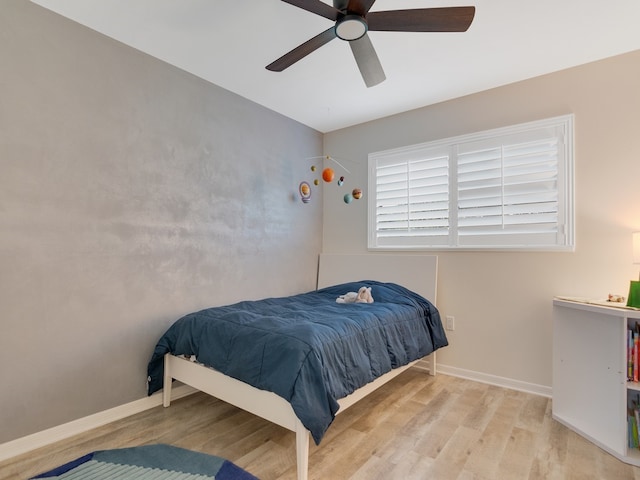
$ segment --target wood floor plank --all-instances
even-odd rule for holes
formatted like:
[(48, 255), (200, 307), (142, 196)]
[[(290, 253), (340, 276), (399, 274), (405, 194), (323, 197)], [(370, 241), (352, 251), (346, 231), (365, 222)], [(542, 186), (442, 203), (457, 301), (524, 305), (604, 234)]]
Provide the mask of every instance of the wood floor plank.
[(514, 426), (510, 432), (506, 447), (500, 460), (497, 472), (497, 478), (507, 478), (515, 480), (520, 479), (526, 479), (529, 477), (535, 454), (532, 448), (535, 440), (535, 434), (528, 430)]
[(548, 399), (543, 397), (531, 395), (524, 399), (523, 407), (516, 422), (516, 426), (530, 431), (537, 432), (543, 427), (545, 416), (547, 412), (547, 407), (549, 403)]
[(443, 449), (435, 459), (428, 472), (428, 478), (435, 478), (445, 480), (456, 480), (461, 474), (469, 457), (481, 434), (478, 430), (468, 428), (460, 424)]
[(593, 480), (600, 479), (597, 469), (597, 456), (593, 454), (592, 444), (585, 439), (571, 431), (568, 436), (568, 443), (566, 469), (567, 478), (570, 480), (574, 479)]
[[(432, 377), (415, 366), (337, 417), (319, 447), (311, 442), (309, 464), (310, 480), (511, 480), (515, 479), (546, 480), (596, 479), (601, 480), (640, 480), (640, 468), (625, 464), (552, 419), (551, 399), (444, 375)], [(93, 451), (163, 442), (227, 458), (263, 480), (296, 480), (295, 434), (206, 395), (198, 393), (173, 402), (170, 408), (158, 407), (0, 463), (0, 480), (24, 480)]]
[(547, 401), (540, 431), (536, 439), (536, 443), (533, 447), (536, 453), (533, 460), (532, 469), (529, 476), (529, 480), (561, 480), (566, 477), (565, 470), (568, 436), (569, 430), (551, 418), (551, 413), (552, 403), (550, 399), (543, 399)]

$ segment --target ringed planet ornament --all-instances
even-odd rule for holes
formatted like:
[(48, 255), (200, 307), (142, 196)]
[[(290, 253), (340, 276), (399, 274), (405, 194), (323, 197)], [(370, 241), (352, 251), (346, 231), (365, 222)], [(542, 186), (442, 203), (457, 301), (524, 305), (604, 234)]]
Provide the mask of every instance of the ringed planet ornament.
[(308, 182), (304, 181), (300, 183), (299, 188), (299, 192), (303, 203), (309, 203), (311, 195), (311, 188)]
[(322, 173), (322, 177), (325, 182), (330, 183), (334, 178), (335, 173), (333, 169), (328, 167), (324, 169)]

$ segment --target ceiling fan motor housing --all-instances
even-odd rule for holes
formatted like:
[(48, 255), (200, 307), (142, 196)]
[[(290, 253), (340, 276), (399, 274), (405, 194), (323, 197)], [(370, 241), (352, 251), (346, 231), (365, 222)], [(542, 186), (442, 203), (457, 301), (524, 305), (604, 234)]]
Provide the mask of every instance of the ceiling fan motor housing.
[(368, 26), (366, 21), (361, 15), (347, 14), (336, 21), (335, 32), (338, 38), (347, 41), (354, 41), (364, 36), (368, 30)]

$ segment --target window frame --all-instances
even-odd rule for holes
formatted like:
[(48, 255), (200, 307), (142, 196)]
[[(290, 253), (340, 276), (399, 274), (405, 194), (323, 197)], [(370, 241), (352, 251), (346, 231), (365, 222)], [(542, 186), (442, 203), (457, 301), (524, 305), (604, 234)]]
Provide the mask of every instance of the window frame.
[[(370, 153), (368, 157), (368, 209), (367, 230), (369, 250), (405, 250), (410, 251), (433, 250), (506, 251), (575, 251), (575, 200), (574, 195), (575, 169), (574, 146), (574, 114), (561, 116), (432, 141), (383, 151)], [(518, 234), (508, 229), (499, 233), (487, 234), (483, 237), (466, 234), (467, 240), (475, 239), (475, 243), (466, 243), (458, 225), (459, 204), (458, 169), (459, 164), (458, 153), (461, 147), (473, 144), (484, 144), (503, 149), (519, 139), (540, 136), (539, 142), (557, 140), (557, 157), (553, 157), (551, 163), (557, 162), (554, 181), (557, 194), (557, 221), (548, 224), (557, 229), (551, 232)], [(378, 209), (383, 201), (382, 191), (378, 202), (378, 172), (382, 172), (386, 166), (404, 166), (403, 162), (428, 163), (430, 153), (448, 151), (448, 193), (449, 197), (446, 235), (428, 234), (423, 235), (410, 233), (411, 226), (407, 228), (406, 235), (402, 235), (400, 227), (398, 236), (379, 234), (378, 225)], [(409, 191), (410, 176), (407, 172), (407, 196)], [(485, 240), (484, 244), (476, 242), (481, 238)], [(487, 243), (487, 238), (495, 241)], [(407, 210), (406, 215), (410, 216), (411, 212)], [(500, 161), (506, 162), (501, 156)], [(531, 222), (525, 225), (535, 225)]]

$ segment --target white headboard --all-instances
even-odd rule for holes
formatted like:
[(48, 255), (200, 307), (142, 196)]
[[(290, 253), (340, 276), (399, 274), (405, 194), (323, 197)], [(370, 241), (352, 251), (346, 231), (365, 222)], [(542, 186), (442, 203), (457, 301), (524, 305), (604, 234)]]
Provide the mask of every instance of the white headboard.
[(421, 295), (436, 305), (437, 283), (437, 256), (431, 255), (403, 255), (381, 254), (320, 254), (319, 261), (317, 288), (321, 288), (337, 284), (362, 280), (373, 280), (397, 283)]

